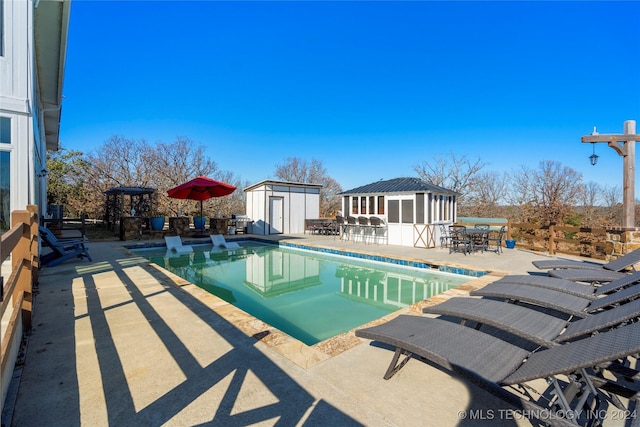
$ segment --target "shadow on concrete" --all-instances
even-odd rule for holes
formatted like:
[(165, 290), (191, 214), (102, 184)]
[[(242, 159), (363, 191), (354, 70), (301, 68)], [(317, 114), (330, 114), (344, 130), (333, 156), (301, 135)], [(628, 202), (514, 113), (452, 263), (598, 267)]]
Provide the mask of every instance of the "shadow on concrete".
[[(36, 425), (79, 425), (83, 423), (118, 425), (210, 425), (243, 426), (269, 421), (276, 425), (327, 425), (356, 426), (361, 424), (325, 401), (316, 399), (278, 366), (255, 347), (256, 341), (175, 285), (171, 278), (154, 268), (144, 268), (145, 260), (136, 261), (129, 259), (70, 266), (59, 270), (45, 270), (40, 278), (40, 291), (34, 303), (34, 331), (31, 337), (11, 422), (13, 426)], [(172, 359), (166, 369), (179, 370), (183, 380), (143, 407), (137, 408), (134, 388), (138, 387), (136, 373), (125, 370), (125, 366), (133, 366), (122, 359), (133, 352), (121, 349), (123, 338), (115, 334), (127, 334), (126, 325), (114, 326), (110, 311), (123, 307), (135, 312), (153, 331), (153, 340), (159, 340)], [(150, 300), (158, 295), (167, 293), (195, 315), (198, 320), (209, 326), (221, 337), (220, 341), (229, 349), (204, 366), (196, 357)], [(105, 274), (110, 275), (109, 282), (122, 291), (120, 283), (128, 297), (115, 304), (104, 306), (102, 285)], [(161, 285), (154, 284), (155, 292), (145, 293), (131, 278), (129, 269), (141, 267)], [(214, 387), (222, 397), (213, 401), (196, 401)], [(88, 364), (80, 358), (92, 359), (100, 372), (86, 372)], [(149, 350), (145, 339), (137, 344), (142, 358)], [(259, 387), (246, 387), (248, 376), (253, 380)], [(96, 377), (91, 386), (87, 386), (87, 378)], [(130, 328), (137, 328), (136, 319), (132, 319)], [(82, 312), (83, 296), (87, 312)], [(152, 381), (142, 387), (155, 387)]]

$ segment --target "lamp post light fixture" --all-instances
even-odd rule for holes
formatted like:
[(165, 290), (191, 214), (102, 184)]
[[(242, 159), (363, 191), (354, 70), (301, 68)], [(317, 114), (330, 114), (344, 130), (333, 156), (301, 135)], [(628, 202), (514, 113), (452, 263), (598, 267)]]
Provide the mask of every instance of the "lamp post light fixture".
[(595, 143), (592, 143), (593, 149), (593, 154), (590, 156), (589, 157), (590, 162), (592, 166), (595, 166), (597, 162), (599, 156), (595, 154)]
[(624, 122), (624, 130), (623, 134), (598, 134), (595, 127), (591, 135), (583, 136), (580, 142), (594, 144), (594, 152), (589, 158), (592, 165), (596, 164), (598, 156), (595, 153), (595, 143), (606, 143), (617, 152), (619, 156), (623, 157), (623, 211), (622, 228), (629, 230), (635, 228), (635, 142), (640, 140), (640, 135), (636, 134), (636, 124), (635, 120), (628, 120)]

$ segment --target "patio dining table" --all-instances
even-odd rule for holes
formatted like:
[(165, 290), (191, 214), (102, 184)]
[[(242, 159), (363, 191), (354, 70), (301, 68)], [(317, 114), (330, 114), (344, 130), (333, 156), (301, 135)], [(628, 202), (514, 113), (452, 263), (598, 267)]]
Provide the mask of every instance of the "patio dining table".
[(471, 239), (473, 243), (473, 251), (480, 250), (486, 250), (487, 246), (487, 241), (489, 234), (492, 230), (488, 229), (467, 228), (466, 233)]

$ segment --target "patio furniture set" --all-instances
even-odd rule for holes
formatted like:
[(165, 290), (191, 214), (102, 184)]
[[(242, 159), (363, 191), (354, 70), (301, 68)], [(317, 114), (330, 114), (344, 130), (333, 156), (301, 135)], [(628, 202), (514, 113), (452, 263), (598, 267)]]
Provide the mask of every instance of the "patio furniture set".
[[(412, 356), (463, 377), (508, 402), (517, 410), (526, 410), (527, 417), (539, 418), (540, 423), (554, 425), (598, 425), (609, 409), (629, 413), (629, 421), (633, 421), (636, 401), (640, 391), (640, 372), (637, 364), (640, 345), (640, 272), (634, 270), (634, 265), (640, 262), (640, 249), (607, 264), (559, 260), (535, 261), (534, 265), (540, 269), (549, 270), (546, 276), (540, 274), (507, 276), (482, 288), (472, 291), (470, 297), (454, 297), (423, 310), (430, 317), (403, 315), (377, 326), (357, 330), (355, 335), (395, 347), (395, 352), (384, 376), (387, 380), (404, 366)], [(563, 276), (580, 275), (579, 282), (556, 277), (560, 271)]]
[(502, 253), (502, 244), (506, 230), (505, 225), (498, 228), (493, 228), (488, 224), (477, 224), (473, 227), (469, 227), (462, 225), (452, 225), (440, 224), (441, 242), (441, 247), (449, 247), (449, 253), (456, 252), (462, 252), (464, 255), (478, 251), (491, 251), (498, 254)]
[(387, 236), (385, 223), (381, 218), (373, 216), (369, 217), (361, 216), (357, 217), (351, 216), (343, 217), (337, 215), (336, 220), (338, 228), (338, 234), (342, 240), (350, 240), (354, 242), (361, 241), (365, 243), (372, 242), (378, 244), (380, 240), (385, 239)]

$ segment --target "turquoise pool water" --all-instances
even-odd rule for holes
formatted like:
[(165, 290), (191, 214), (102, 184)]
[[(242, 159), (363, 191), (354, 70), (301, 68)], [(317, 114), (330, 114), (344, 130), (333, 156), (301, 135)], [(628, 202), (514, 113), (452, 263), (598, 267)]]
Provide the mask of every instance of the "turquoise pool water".
[(364, 261), (347, 257), (244, 241), (240, 250), (211, 250), (211, 245), (195, 245), (193, 254), (179, 256), (167, 254), (165, 248), (137, 250), (135, 252), (234, 305), (255, 317), (307, 344), (311, 345), (352, 329), (380, 317), (469, 281), (472, 277), (415, 268), (408, 268), (380, 262)]

